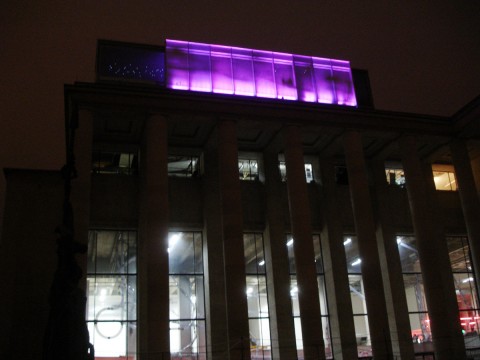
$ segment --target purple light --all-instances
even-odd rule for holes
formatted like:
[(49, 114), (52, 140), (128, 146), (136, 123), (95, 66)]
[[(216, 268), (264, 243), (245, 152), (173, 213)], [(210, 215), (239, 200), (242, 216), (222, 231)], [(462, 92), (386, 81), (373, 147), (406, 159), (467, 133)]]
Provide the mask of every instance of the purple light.
[(166, 40), (166, 63), (167, 87), (173, 89), (230, 94), (268, 98), (353, 106), (357, 106), (349, 62), (345, 61), (234, 47), (173, 40)]

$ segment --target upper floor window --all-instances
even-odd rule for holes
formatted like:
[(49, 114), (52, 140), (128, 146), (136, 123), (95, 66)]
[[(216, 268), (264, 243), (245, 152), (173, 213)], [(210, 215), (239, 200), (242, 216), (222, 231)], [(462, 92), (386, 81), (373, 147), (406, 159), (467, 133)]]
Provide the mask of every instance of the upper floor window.
[(385, 168), (387, 183), (391, 185), (395, 185), (400, 187), (404, 187), (405, 185), (405, 175), (403, 169), (399, 168)]
[(199, 161), (199, 157), (195, 156), (173, 155), (168, 155), (168, 175), (176, 177), (195, 177), (199, 175), (200, 165)]
[[(314, 181), (313, 170), (312, 164), (310, 163), (306, 163), (304, 164), (305, 170), (305, 175), (307, 184), (308, 183), (310, 183)], [(284, 182), (287, 180), (286, 169), (286, 165), (284, 161), (280, 161), (279, 166), (282, 181)]]
[(455, 176), (453, 169), (443, 169), (432, 166), (433, 174), (436, 190), (443, 191), (457, 191), (457, 184)]
[(259, 178), (259, 170), (258, 161), (255, 159), (239, 159), (238, 162), (239, 176), (240, 180), (248, 180), (252, 181), (260, 179)]
[(134, 153), (107, 151), (102, 151), (94, 151), (92, 155), (92, 170), (94, 173), (105, 174), (125, 174), (130, 175), (138, 173), (138, 155)]

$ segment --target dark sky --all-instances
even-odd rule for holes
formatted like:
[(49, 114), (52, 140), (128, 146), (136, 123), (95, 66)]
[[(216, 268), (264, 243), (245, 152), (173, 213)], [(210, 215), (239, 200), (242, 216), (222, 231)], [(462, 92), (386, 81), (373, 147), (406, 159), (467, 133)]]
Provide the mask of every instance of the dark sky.
[(63, 85), (77, 81), (94, 82), (95, 56), (97, 38), (152, 44), (164, 44), (165, 38), (206, 42), (351, 60), (352, 67), (369, 70), (376, 106), (380, 109), (449, 116), (480, 93), (480, 0), (396, 1), (274, 1), (270, 0), (214, 1), (184, 0), (167, 1), (123, 0), (85, 0), (81, 1), (55, 0), (2, 0), (0, 14), (0, 62), (2, 73), (0, 84), (0, 167), (16, 167), (58, 169), (62, 165), (64, 152)]

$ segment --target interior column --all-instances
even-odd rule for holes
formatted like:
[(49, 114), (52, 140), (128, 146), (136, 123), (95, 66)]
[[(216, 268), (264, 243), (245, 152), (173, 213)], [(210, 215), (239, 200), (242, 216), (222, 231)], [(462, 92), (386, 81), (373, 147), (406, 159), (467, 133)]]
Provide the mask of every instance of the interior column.
[(358, 131), (349, 130), (344, 135), (344, 147), (355, 226), (358, 240), (359, 253), (361, 260), (361, 268), (365, 292), (365, 296), (373, 355), (376, 358), (385, 359), (392, 355), (391, 342), (383, 284), (375, 230), (375, 224), (373, 216), (373, 210), (364, 155), (361, 135)]
[(297, 277), (298, 291), (301, 325), (303, 338), (304, 358), (308, 360), (325, 358), (324, 344), (319, 299), (319, 294), (315, 264), (315, 257), (313, 243), (310, 207), (306, 181), (300, 129), (293, 125), (286, 125), (282, 132), (284, 138), (288, 196), (293, 240), (293, 245)]
[(433, 339), (436, 360), (451, 359), (465, 359), (465, 347), (460, 325), (458, 309), (447, 246), (444, 237), (442, 226), (436, 220), (436, 211), (435, 190), (432, 171), (430, 166), (424, 166), (421, 161), (417, 152), (417, 146), (415, 138), (409, 134), (400, 139), (400, 145), (408, 195), (419, 255), (424, 283), (424, 287)]
[(141, 178), (141, 197), (139, 239), (139, 267), (138, 271), (140, 304), (139, 309), (139, 351), (140, 359), (157, 360), (170, 359), (169, 316), (169, 292), (168, 237), (169, 206), (168, 197), (168, 128), (167, 119), (159, 115), (149, 118), (146, 122), (142, 155)]

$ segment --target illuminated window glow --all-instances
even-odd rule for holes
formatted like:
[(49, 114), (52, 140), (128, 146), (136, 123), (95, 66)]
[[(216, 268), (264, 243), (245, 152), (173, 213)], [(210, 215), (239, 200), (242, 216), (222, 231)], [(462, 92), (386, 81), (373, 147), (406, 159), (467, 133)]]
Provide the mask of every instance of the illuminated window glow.
[(167, 76), (166, 87), (172, 89), (185, 90), (279, 99), (351, 106), (357, 106), (349, 61), (347, 61), (296, 55), (290, 54), (208, 44), (174, 40), (166, 40), (166, 64)]

